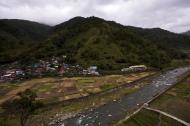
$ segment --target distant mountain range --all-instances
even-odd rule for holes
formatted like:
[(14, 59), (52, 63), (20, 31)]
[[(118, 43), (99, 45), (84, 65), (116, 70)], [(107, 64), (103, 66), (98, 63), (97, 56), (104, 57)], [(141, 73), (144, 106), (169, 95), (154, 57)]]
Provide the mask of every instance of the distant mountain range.
[(107, 21), (103, 19), (95, 17), (84, 18), (82, 17), (76, 17), (53, 27), (52, 27), (34, 22), (22, 20), (0, 20), (0, 64), (9, 63), (15, 61), (21, 61), (24, 63), (35, 61), (37, 59), (41, 59), (50, 57), (55, 56), (67, 55), (66, 62), (73, 64), (80, 64), (84, 66), (95, 65), (102, 69), (117, 69), (122, 67), (131, 65), (136, 64), (145, 64), (149, 66), (158, 67), (165, 67), (170, 63), (172, 59), (183, 58), (185, 57), (181, 50), (186, 50), (190, 48), (190, 37), (186, 35), (173, 33), (159, 28), (148, 29), (144, 29), (130, 26), (124, 26), (113, 21)]

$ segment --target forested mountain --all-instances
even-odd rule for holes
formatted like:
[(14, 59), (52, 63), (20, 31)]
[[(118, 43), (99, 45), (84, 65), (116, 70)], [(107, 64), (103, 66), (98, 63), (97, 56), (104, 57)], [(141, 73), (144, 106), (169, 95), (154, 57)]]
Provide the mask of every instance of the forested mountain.
[(182, 34), (178, 34), (158, 28), (149, 29), (145, 29), (133, 27), (128, 27), (128, 29), (137, 35), (149, 40), (155, 43), (160, 45), (167, 46), (170, 48), (175, 48), (184, 50), (185, 49), (189, 49), (190, 47), (190, 37)]
[[(169, 64), (172, 59), (180, 58), (184, 58), (186, 56), (179, 50), (185, 49), (190, 47), (190, 37), (183, 35), (172, 33), (171, 32), (156, 28), (154, 29), (145, 29), (128, 26), (124, 26), (115, 22), (111, 21), (107, 21), (103, 19), (95, 17), (84, 18), (82, 17), (75, 17), (75, 18), (55, 26), (51, 28), (47, 26), (45, 31), (43, 35), (46, 36), (48, 35), (48, 38), (43, 37), (39, 39), (30, 36), (27, 38), (35, 38), (34, 40), (40, 40), (40, 43), (35, 43), (33, 47), (28, 48), (24, 53), (20, 53), (15, 60), (27, 60), (27, 61), (55, 56), (67, 55), (66, 62), (73, 64), (80, 64), (84, 66), (93, 65), (98, 65), (99, 68), (104, 69), (115, 69), (126, 66), (136, 64), (145, 64), (149, 66), (158, 67), (165, 67)], [(5, 60), (0, 57), (0, 61), (2, 64)], [(49, 35), (48, 32), (46, 32), (50, 29)], [(19, 40), (23, 39), (18, 38)]]
[(47, 38), (49, 30), (50, 30), (50, 26), (34, 22), (24, 20), (10, 19), (12, 20), (7, 19), (3, 19), (1, 20), (0, 21), (0, 62), (7, 62), (16, 60), (17, 57), (22, 53), (30, 48), (32, 44), (37, 44), (37, 42), (41, 41)]

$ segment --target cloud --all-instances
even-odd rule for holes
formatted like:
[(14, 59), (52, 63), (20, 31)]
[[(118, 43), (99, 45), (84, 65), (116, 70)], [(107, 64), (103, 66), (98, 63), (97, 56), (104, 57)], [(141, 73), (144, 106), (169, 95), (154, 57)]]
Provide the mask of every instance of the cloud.
[(124, 25), (130, 25), (149, 28), (155, 27), (159, 27), (176, 32), (183, 32), (190, 29), (190, 15), (189, 17), (190, 9), (190, 0), (0, 0), (0, 17), (1, 19), (5, 18), (9, 18), (13, 19), (13, 18), (30, 20), (44, 23), (54, 25), (65, 21), (73, 17), (78, 16), (82, 16), (86, 17), (91, 16), (97, 16), (109, 20), (113, 20), (120, 23)]

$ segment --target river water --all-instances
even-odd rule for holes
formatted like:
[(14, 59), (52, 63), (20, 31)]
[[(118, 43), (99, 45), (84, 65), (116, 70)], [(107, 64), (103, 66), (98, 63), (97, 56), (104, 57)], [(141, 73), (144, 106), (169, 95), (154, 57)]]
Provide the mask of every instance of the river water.
[(179, 77), (186, 72), (190, 70), (190, 68), (189, 67), (185, 67), (183, 68), (177, 68), (173, 70), (168, 71), (156, 77), (151, 81), (146, 83), (150, 83), (148, 84), (137, 91), (126, 96), (125, 96), (119, 100), (115, 101), (109, 103), (94, 109), (90, 109), (82, 112), (74, 117), (67, 119), (56, 124), (53, 126), (108, 126), (112, 123), (121, 119), (125, 117), (129, 110), (133, 110), (137, 109), (141, 105), (149, 101), (154, 98), (154, 97), (167, 89), (178, 81), (177, 77)]

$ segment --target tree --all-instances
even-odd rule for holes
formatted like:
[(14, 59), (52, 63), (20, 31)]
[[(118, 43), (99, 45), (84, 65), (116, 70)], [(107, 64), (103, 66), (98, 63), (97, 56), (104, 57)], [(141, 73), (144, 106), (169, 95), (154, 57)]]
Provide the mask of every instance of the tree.
[(18, 98), (16, 98), (13, 100), (5, 102), (5, 103), (1, 106), (5, 109), (11, 114), (13, 114), (19, 117), (19, 119), (21, 126), (25, 126), (26, 123), (30, 115), (34, 113), (35, 110), (41, 107), (42, 107), (43, 104), (41, 102), (37, 101), (36, 100), (37, 95), (32, 91), (29, 89), (28, 89), (23, 92), (21, 92), (17, 94)]

